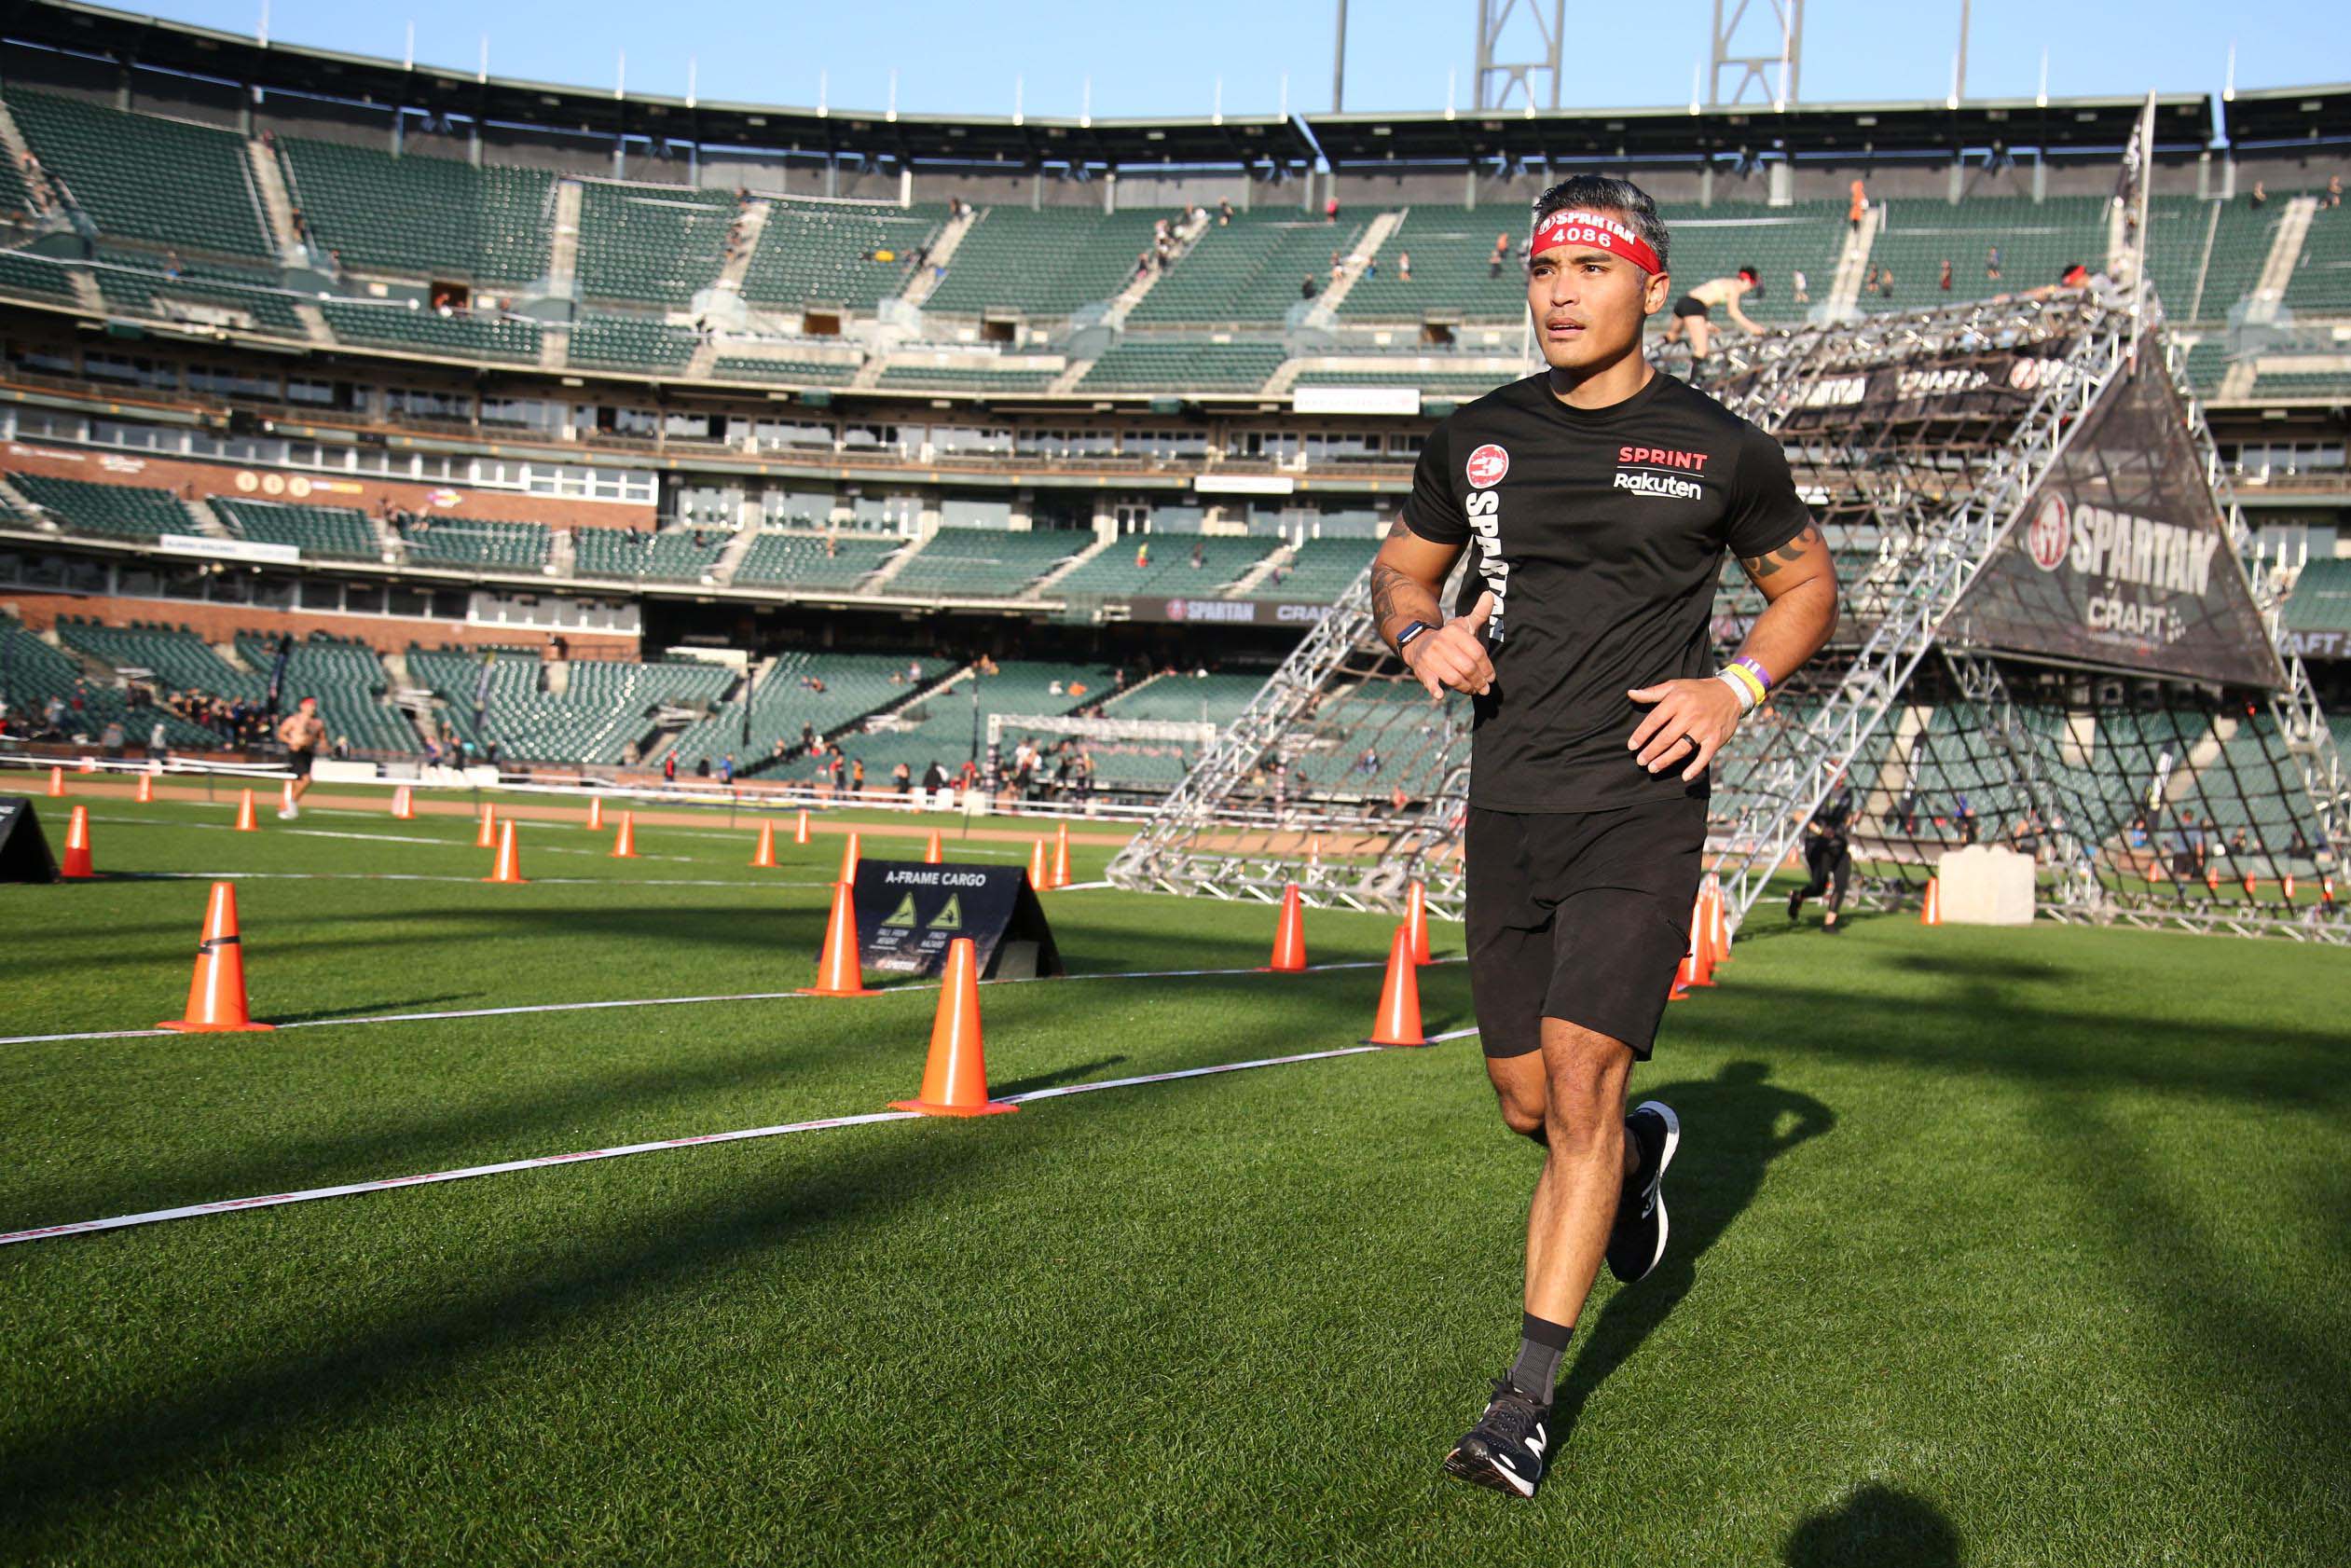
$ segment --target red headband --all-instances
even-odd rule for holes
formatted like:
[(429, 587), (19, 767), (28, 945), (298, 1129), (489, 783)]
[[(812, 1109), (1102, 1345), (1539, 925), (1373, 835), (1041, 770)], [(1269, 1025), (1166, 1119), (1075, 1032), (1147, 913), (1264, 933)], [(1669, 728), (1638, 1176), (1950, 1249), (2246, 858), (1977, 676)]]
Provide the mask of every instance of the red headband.
[(1530, 256), (1558, 246), (1572, 244), (1588, 245), (1626, 258), (1651, 275), (1664, 270), (1654, 249), (1632, 229), (1611, 216), (1582, 210), (1561, 210), (1544, 216), (1534, 228)]

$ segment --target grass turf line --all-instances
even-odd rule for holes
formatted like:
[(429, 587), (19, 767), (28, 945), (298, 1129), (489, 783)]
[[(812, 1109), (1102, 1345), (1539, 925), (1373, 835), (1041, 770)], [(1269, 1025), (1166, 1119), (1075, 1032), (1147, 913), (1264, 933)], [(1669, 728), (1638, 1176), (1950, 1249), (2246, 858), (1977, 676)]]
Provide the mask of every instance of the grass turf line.
[[(1864, 918), (1835, 944), (1763, 916), (1721, 988), (1675, 1010), (1636, 1091), (1674, 1102), (1688, 1132), (1671, 1191), (1675, 1248), (1658, 1277), (1595, 1297), (1573, 1349), (1558, 1476), (1528, 1509), (1443, 1481), (1434, 1466), (1514, 1342), (1519, 1232), (1535, 1156), (1499, 1129), (1470, 1044), (1149, 1087), (971, 1124), (887, 1124), (43, 1245), (1, 1258), (0, 1553), (53, 1561), (959, 1561), (1803, 1562), (2326, 1561), (2345, 1529), (2351, 1076), (2341, 1052), (2344, 956), (2275, 943), (2057, 928), (1996, 932)], [(0, 1226), (872, 1107), (915, 1086), (934, 994), (10, 1049), (0, 1060)], [(641, 848), (689, 855), (713, 887), (628, 887), (671, 868), (564, 858), (597, 886), (252, 882), (239, 887), (255, 1011), (267, 1017), (787, 987), (809, 977), (824, 893), (837, 839), (750, 872), (749, 843), (642, 832)], [(1348, 1043), (1377, 999), (1377, 970), (984, 991), (992, 1079), (1001, 1093)], [(202, 902), (198, 884), (0, 889), (0, 987), (10, 1029), (120, 1026), (177, 1012)], [(430, 846), (177, 831), (217, 808), (157, 805), (153, 826), (103, 828), (101, 868), (343, 870), (486, 872), (462, 820), (402, 825)], [(1272, 911), (1103, 892), (1047, 901), (1064, 952), (1086, 971), (1261, 962)], [(1315, 913), (1307, 929), (1314, 959), (1380, 957), (1388, 921)], [(1430, 1028), (1468, 1022), (1466, 975), (1453, 965), (1423, 973)], [(523, 854), (577, 832), (526, 826)]]

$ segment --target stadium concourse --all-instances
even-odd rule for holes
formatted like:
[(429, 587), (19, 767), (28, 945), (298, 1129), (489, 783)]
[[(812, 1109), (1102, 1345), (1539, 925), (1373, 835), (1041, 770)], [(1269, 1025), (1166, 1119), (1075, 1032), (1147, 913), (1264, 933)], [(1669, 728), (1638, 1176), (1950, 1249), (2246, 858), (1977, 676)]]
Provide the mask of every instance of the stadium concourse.
[[(2329, 1563), (2340, 1560), (2351, 1331), (2342, 753), (2351, 736), (2349, 90), (1785, 107), (1763, 146), (1742, 108), (1003, 119), (721, 103), (502, 79), (34, 0), (0, 17), (0, 1555), (22, 1562), (517, 1561)], [(1437, 1475), (1444, 1443), (1505, 1351), (1533, 1157), (1493, 1120), (1459, 925), (1465, 708), (1428, 702), (1368, 628), (1366, 571), (1437, 420), (1533, 367), (1519, 249), (1538, 191), (1601, 168), (1655, 192), (1679, 293), (1750, 268), (1755, 336), (1652, 351), (1780, 439), (1848, 586), (1844, 626), (1718, 761), (1708, 884), (1643, 1093), (1683, 1118), (1667, 1263), (1592, 1300), (1567, 1355), (1555, 1480), (1516, 1515)], [(1796, 835), (1839, 781), (1853, 792), (1854, 895), (1836, 942), (1790, 909)], [(1999, 846), (2044, 916), (2023, 930), (1941, 916), (1945, 859)], [(280, 722), (311, 695), (327, 736), (297, 805)], [(1710, 632), (1729, 652), (1759, 601), (1726, 572)]]

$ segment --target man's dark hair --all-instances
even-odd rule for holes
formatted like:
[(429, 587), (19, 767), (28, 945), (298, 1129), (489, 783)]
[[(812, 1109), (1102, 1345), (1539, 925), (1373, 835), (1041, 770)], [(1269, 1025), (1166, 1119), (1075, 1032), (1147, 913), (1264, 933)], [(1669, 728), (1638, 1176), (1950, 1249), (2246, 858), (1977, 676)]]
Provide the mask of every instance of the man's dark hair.
[(1535, 225), (1555, 212), (1575, 209), (1598, 209), (1621, 214), (1657, 254), (1661, 270), (1670, 270), (1668, 230), (1652, 198), (1630, 181), (1609, 176), (1581, 173), (1550, 186), (1533, 202), (1533, 216)]

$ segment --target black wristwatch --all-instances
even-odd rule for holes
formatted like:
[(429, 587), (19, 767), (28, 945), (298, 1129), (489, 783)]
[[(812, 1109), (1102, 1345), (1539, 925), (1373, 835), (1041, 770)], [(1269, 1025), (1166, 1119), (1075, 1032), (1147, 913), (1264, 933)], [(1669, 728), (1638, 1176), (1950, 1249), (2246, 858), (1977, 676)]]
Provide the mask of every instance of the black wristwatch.
[(1415, 620), (1408, 625), (1398, 635), (1395, 643), (1396, 652), (1400, 658), (1409, 643), (1418, 636), (1435, 629), (1431, 624), (1424, 621)]

